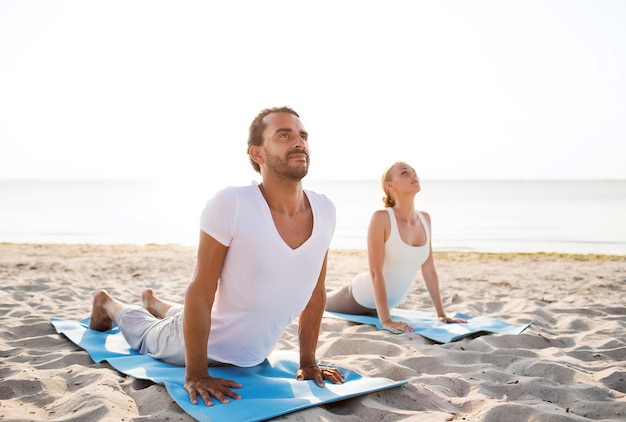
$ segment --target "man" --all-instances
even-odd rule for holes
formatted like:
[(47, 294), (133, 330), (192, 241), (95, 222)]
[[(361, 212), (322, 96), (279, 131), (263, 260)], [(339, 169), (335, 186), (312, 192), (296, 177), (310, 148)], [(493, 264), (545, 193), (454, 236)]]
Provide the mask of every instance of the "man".
[(213, 405), (212, 398), (226, 404), (230, 398), (239, 399), (240, 395), (231, 390), (242, 386), (233, 380), (212, 377), (207, 367), (217, 364), (252, 366), (259, 364), (271, 353), (289, 323), (299, 314), (300, 363), (297, 380), (312, 379), (322, 388), (325, 380), (335, 383), (345, 382), (341, 372), (333, 368), (321, 367), (316, 364), (315, 354), (326, 297), (325, 280), (328, 249), (335, 226), (335, 207), (325, 196), (303, 190), (301, 179), (307, 174), (309, 165), (308, 135), (295, 111), (287, 107), (264, 109), (252, 122), (249, 133), (248, 152), (251, 164), (262, 177), (262, 184), (223, 189), (208, 201), (201, 218), (201, 230), (195, 274), (186, 291), (184, 307), (160, 300), (149, 290), (142, 295), (145, 308), (123, 304), (102, 291), (95, 293), (90, 328), (107, 331), (115, 321), (131, 346), (141, 352), (174, 364), (186, 366), (185, 387), (193, 404), (198, 403), (198, 395), (206, 405)]

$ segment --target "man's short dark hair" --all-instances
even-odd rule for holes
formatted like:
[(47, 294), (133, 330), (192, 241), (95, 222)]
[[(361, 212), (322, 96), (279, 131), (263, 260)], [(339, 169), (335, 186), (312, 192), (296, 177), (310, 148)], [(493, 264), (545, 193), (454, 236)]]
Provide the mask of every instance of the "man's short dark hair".
[(260, 166), (252, 158), (249, 151), (251, 146), (259, 146), (263, 144), (263, 132), (267, 126), (266, 125), (263, 120), (268, 114), (283, 112), (290, 113), (299, 118), (299, 114), (291, 108), (286, 106), (275, 107), (262, 110), (254, 119), (249, 127), (248, 150), (249, 159), (255, 171), (260, 173)]

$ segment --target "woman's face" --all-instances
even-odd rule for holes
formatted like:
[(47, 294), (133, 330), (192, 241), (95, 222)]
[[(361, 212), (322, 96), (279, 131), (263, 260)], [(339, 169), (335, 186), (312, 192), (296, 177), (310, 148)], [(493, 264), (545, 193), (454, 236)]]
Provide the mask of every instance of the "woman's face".
[(403, 162), (398, 163), (391, 169), (390, 174), (389, 189), (400, 193), (407, 192), (419, 192), (420, 188), (420, 181), (414, 168)]

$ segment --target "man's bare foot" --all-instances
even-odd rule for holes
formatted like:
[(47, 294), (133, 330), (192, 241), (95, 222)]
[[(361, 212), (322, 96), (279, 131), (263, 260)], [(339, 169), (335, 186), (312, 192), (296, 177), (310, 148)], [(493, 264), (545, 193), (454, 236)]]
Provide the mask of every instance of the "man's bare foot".
[(93, 304), (91, 316), (88, 328), (99, 331), (106, 331), (112, 329), (113, 320), (108, 316), (107, 309), (107, 304), (114, 300), (105, 290), (100, 290), (95, 293), (93, 300)]
[(174, 304), (163, 300), (155, 296), (153, 289), (148, 288), (141, 295), (144, 308), (156, 317), (162, 319), (166, 317), (168, 311)]
[(153, 315), (158, 317), (159, 316), (154, 313), (156, 312), (155, 307), (155, 303), (157, 299), (154, 294), (154, 293), (153, 289), (149, 288), (142, 292), (141, 296), (143, 304), (143, 307), (147, 310)]

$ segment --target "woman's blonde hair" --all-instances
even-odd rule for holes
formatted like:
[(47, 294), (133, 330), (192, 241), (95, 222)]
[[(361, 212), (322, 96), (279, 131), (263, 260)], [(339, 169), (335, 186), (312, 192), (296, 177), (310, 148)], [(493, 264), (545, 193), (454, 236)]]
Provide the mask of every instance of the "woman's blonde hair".
[(381, 181), (382, 188), (385, 195), (382, 198), (385, 208), (391, 208), (395, 206), (395, 201), (389, 192), (386, 187), (386, 182), (389, 182), (391, 179), (391, 172), (394, 167), (401, 162), (396, 161), (385, 170), (382, 176)]

